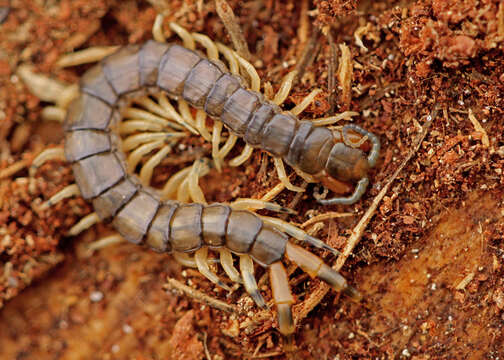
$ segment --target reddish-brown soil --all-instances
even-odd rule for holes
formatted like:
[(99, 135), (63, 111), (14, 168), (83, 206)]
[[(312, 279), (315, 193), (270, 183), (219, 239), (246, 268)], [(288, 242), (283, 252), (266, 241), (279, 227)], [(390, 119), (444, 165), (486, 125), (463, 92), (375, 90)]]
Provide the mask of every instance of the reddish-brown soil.
[[(302, 58), (305, 47), (313, 45), (314, 56), (286, 102), (286, 109), (294, 106), (316, 86), (324, 90), (302, 116), (309, 119), (349, 109), (361, 113), (354, 121), (378, 135), (383, 143), (378, 165), (371, 173), (372, 187), (355, 206), (322, 207), (312, 199), (311, 189), (297, 200), (292, 192), (284, 191), (274, 200), (287, 206), (294, 200), (299, 214), (286, 219), (301, 224), (311, 216), (330, 211), (354, 212), (355, 216), (328, 220), (318, 236), (342, 251), (357, 222), (412, 148), (429, 114), (436, 105), (440, 109), (419, 149), (391, 185), (342, 272), (364, 295), (364, 302), (357, 305), (331, 291), (298, 325), (296, 335), (297, 352), (285, 355), (273, 312), (263, 317), (240, 288), (228, 296), (193, 270), (182, 269), (169, 255), (157, 254), (130, 244), (107, 247), (92, 254), (86, 248), (89, 243), (113, 231), (103, 223), (74, 238), (64, 236), (70, 227), (93, 209), (81, 198), (69, 199), (43, 211), (39, 205), (74, 180), (69, 164), (51, 161), (38, 170), (35, 181), (28, 180), (28, 165), (40, 150), (62, 145), (62, 125), (41, 120), (42, 109), (47, 105), (31, 93), (16, 74), (19, 66), (26, 63), (40, 74), (73, 84), (90, 65), (59, 69), (54, 64), (65, 53), (98, 45), (138, 44), (152, 37), (151, 28), (157, 11), (166, 11), (165, 33), (170, 36), (168, 20), (232, 45), (212, 1), (63, 0), (59, 1), (10, 0), (0, 3), (0, 359), (223, 359), (246, 358), (366, 359), (387, 358), (438, 359), (496, 359), (504, 357), (504, 190), (504, 4), (498, 0), (328, 1), (229, 1), (239, 21), (261, 78), (277, 89), (281, 79)], [(245, 166), (211, 173), (202, 180), (208, 200), (229, 201), (238, 197), (259, 197), (278, 183), (270, 156), (257, 152)], [(354, 59), (350, 98), (339, 89), (331, 96), (334, 50), (346, 42)], [(242, 313), (233, 315), (200, 303), (187, 296), (166, 289), (167, 277), (174, 278), (219, 300), (237, 305)], [(290, 277), (298, 304), (302, 302), (320, 285), (297, 270)], [(211, 147), (199, 137), (190, 137), (183, 141), (207, 154)], [(267, 280), (260, 282), (267, 301), (272, 298)], [(319, 253), (331, 264), (337, 261), (328, 254)], [(159, 183), (168, 175), (157, 173)]]

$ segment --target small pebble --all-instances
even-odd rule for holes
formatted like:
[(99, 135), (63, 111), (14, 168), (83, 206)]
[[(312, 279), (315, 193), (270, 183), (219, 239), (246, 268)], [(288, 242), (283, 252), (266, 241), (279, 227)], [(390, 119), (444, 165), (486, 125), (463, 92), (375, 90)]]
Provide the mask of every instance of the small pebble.
[(98, 291), (93, 291), (90, 295), (90, 300), (93, 302), (98, 302), (102, 300), (104, 296), (102, 292)]

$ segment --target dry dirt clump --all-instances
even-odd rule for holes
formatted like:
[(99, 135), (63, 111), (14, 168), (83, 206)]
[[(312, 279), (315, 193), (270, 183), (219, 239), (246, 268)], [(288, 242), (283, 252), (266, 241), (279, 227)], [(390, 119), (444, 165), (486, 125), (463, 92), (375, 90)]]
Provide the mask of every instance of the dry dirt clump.
[(326, 25), (330, 25), (343, 16), (348, 15), (353, 13), (357, 7), (358, 0), (315, 0), (314, 4), (317, 10), (317, 15), (315, 24), (321, 26)]
[[(5, 301), (13, 297), (32, 282), (63, 260), (64, 256), (60, 249), (61, 242), (70, 227), (74, 225), (78, 219), (89, 212), (89, 206), (80, 198), (55, 205), (59, 211), (42, 210), (41, 206), (43, 201), (74, 180), (68, 167), (62, 167), (55, 162), (42, 167), (38, 176), (32, 181), (27, 177), (18, 177), (14, 179), (0, 179), (0, 256), (2, 263), (0, 270), (0, 308), (4, 305)], [(0, 165), (0, 173), (5, 170)]]
[(400, 47), (405, 56), (413, 56), (418, 60), (417, 69), (418, 75), (424, 77), (430, 74), (432, 61), (439, 60), (446, 68), (455, 68), (461, 65), (466, 65), (479, 54), (497, 48), (504, 39), (504, 5), (500, 1), (454, 0), (447, 1), (441, 0), (426, 0), (417, 2), (409, 9), (408, 18), (403, 21), (400, 30)]

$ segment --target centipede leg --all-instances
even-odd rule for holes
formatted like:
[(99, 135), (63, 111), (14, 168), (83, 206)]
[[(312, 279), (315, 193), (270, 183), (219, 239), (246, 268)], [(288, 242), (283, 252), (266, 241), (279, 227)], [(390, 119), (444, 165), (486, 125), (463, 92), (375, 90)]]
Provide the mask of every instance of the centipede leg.
[[(181, 114), (177, 112), (171, 104), (165, 93), (161, 92), (157, 98), (159, 103), (170, 115), (170, 117), (183, 126), (192, 133), (196, 135), (199, 135), (198, 131), (195, 128), (195, 124), (192, 122), (188, 122), (188, 119), (185, 119)], [(179, 105), (180, 107), (180, 100)]]
[(298, 240), (306, 243), (314, 247), (332, 252), (336, 256), (340, 255), (340, 252), (322, 241), (306, 233), (300, 229), (292, 225), (287, 222), (277, 218), (270, 217), (264, 216), (260, 216), (262, 220), (269, 224), (286, 233), (294, 238)]
[(235, 145), (238, 138), (237, 136), (233, 134), (229, 134), (229, 135), (221, 149), (219, 150), (218, 157), (221, 161), (226, 157), (233, 148)]
[(303, 192), (306, 190), (305, 189), (294, 185), (290, 182), (286, 174), (284, 165), (282, 159), (278, 157), (273, 157), (274, 162), (277, 173), (280, 180), (285, 186), (288, 189), (292, 191), (299, 192)]
[(252, 211), (256, 210), (265, 209), (276, 212), (282, 213), (293, 214), (298, 214), (295, 210), (284, 207), (276, 203), (266, 201), (259, 199), (244, 198), (240, 198), (231, 203), (230, 206), (235, 210), (247, 210)]
[(268, 202), (272, 200), (277, 196), (285, 189), (285, 185), (281, 182), (280, 182), (271, 189), (261, 197), (261, 200), (266, 201)]
[(196, 251), (194, 256), (197, 268), (198, 268), (199, 272), (209, 280), (215, 284), (219, 286), (228, 291), (231, 291), (231, 288), (225, 284), (220, 280), (216, 274), (211, 271), (208, 265), (208, 247), (203, 247)]
[(233, 50), (221, 43), (217, 42), (216, 44), (219, 51), (224, 57), (228, 63), (229, 68), (231, 73), (234, 75), (239, 75), (239, 65), (238, 61), (234, 55)]
[(176, 130), (183, 130), (186, 125), (181, 115), (174, 110), (170, 103), (166, 108), (153, 101), (150, 97), (145, 96), (134, 100), (133, 100), (136, 105), (140, 105), (142, 108), (130, 106), (122, 111), (122, 115), (124, 119), (138, 120), (142, 120), (162, 126), (164, 128), (170, 128)]
[(120, 46), (94, 46), (81, 50), (77, 51), (73, 51), (69, 53), (65, 54), (58, 59), (56, 63), (56, 67), (61, 68), (69, 67), (87, 64), (101, 61), (106, 57), (114, 53), (118, 50)]
[(163, 128), (161, 125), (144, 120), (128, 120), (120, 123), (119, 128), (119, 135), (125, 135), (132, 134), (138, 132), (159, 132), (163, 130)]
[(42, 152), (35, 157), (29, 169), (29, 175), (32, 179), (39, 168), (48, 161), (57, 160), (66, 161), (64, 150), (61, 146), (58, 148), (51, 148), (43, 150)]
[(337, 123), (342, 120), (352, 121), (353, 120), (353, 116), (355, 116), (359, 115), (359, 113), (354, 111), (346, 111), (336, 115), (325, 117), (312, 119), (311, 121), (314, 126), (326, 126), (333, 125)]
[(163, 140), (158, 140), (141, 145), (130, 153), (127, 158), (127, 164), (129, 172), (134, 172), (138, 164), (144, 156), (154, 150), (159, 148), (163, 146), (164, 142)]
[(233, 282), (242, 283), (243, 283), (243, 281), (238, 270), (234, 267), (233, 262), (233, 258), (231, 253), (228, 249), (224, 248), (220, 248), (219, 250), (220, 256), (220, 261), (221, 265), (225, 272), (228, 276)]
[(241, 154), (229, 161), (229, 165), (233, 167), (236, 167), (242, 164), (250, 158), (253, 152), (254, 148), (248, 144), (246, 144)]
[(55, 104), (57, 108), (62, 108), (66, 113), (66, 110), (71, 101), (79, 95), (79, 88), (77, 84), (67, 84), (50, 78), (44, 75), (38, 74), (33, 72), (31, 67), (27, 65), (21, 65), (17, 67), (16, 74), (29, 89), (31, 93), (40, 99), (46, 102), (51, 102)]
[(176, 198), (177, 192), (184, 180), (186, 179), (192, 168), (192, 166), (183, 169), (179, 171), (171, 177), (166, 183), (161, 192), (161, 197), (163, 200), (174, 199)]
[(356, 203), (362, 197), (365, 192), (367, 188), (369, 183), (369, 178), (365, 177), (358, 182), (354, 192), (351, 196), (347, 197), (337, 197), (329, 199), (324, 199), (320, 198), (320, 193), (319, 195), (317, 187), (314, 191), (314, 197), (319, 204), (326, 205), (336, 205), (334, 204), (350, 205)]
[(206, 141), (210, 141), (212, 140), (212, 136), (208, 130), (206, 126), (206, 122), (207, 114), (202, 110), (197, 110), (196, 115), (196, 122), (195, 126), (198, 131), (199, 131), (201, 135)]
[(47, 106), (42, 109), (41, 116), (43, 120), (49, 121), (53, 121), (63, 123), (65, 119), (67, 111), (63, 108), (56, 106)]
[(100, 221), (100, 219), (96, 212), (93, 212), (83, 218), (79, 220), (79, 222), (72, 227), (69, 231), (67, 235), (70, 236), (75, 236), (86, 230)]
[(207, 58), (214, 61), (219, 60), (219, 51), (215, 42), (212, 41), (208, 36), (198, 33), (193, 32), (191, 34), (194, 40), (200, 44), (204, 47), (205, 47), (207, 54)]
[(259, 92), (261, 85), (260, 78), (254, 66), (249, 62), (242, 57), (235, 51), (220, 43), (216, 43), (218, 49), (223, 55), (227, 60), (232, 74), (239, 75), (239, 71), (240, 67), (243, 69), (245, 74), (247, 74), (250, 80), (250, 88), (254, 91)]
[(318, 277), (329, 285), (335, 290), (343, 293), (355, 301), (359, 301), (362, 299), (362, 295), (354, 288), (349, 285), (343, 276), (341, 276), (338, 272), (327, 265), (320, 258), (308, 251), (298, 246), (291, 243), (287, 243), (286, 248), (286, 255), (289, 260), (298, 265), (301, 269), (312, 277)]
[(89, 244), (88, 249), (88, 250), (92, 252), (113, 245), (121, 243), (127, 241), (119, 234), (116, 234), (101, 238)]
[(313, 176), (304, 172), (297, 168), (293, 168), (297, 175), (299, 175), (302, 179), (308, 183), (314, 183), (319, 182)]
[(281, 262), (277, 262), (270, 265), (269, 270), (270, 282), (272, 287), (273, 299), (277, 308), (277, 315), (280, 334), (281, 333), (285, 338), (288, 349), (293, 347), (292, 335), (295, 331), (295, 326), (292, 314), (292, 310), (291, 307), (294, 301), (293, 297), (290, 290), (287, 273)]
[(234, 51), (233, 52), (241, 67), (244, 69), (250, 80), (250, 87), (252, 91), (260, 92), (261, 83), (260, 78), (254, 66), (249, 62), (239, 55)]
[(264, 299), (260, 293), (257, 284), (254, 274), (254, 268), (252, 259), (247, 255), (240, 255), (240, 269), (244, 283), (245, 288), (247, 292), (259, 307), (263, 309), (268, 309)]
[(64, 199), (76, 196), (78, 196), (81, 194), (77, 184), (72, 184), (67, 186), (54, 195), (46, 202), (42, 205), (42, 209), (46, 209), (54, 205), (60, 201)]
[(190, 108), (187, 102), (182, 99), (178, 99), (177, 104), (178, 102), (178, 110), (183, 119), (186, 124), (190, 124), (191, 127), (197, 130), (197, 126), (195, 120), (192, 115)]
[(188, 49), (195, 50), (196, 46), (195, 41), (190, 32), (189, 32), (185, 29), (176, 23), (170, 21), (169, 25), (170, 29), (176, 33), (182, 40), (183, 42), (183, 46)]
[(191, 268), (197, 268), (197, 266), (196, 261), (194, 257), (190, 257), (187, 253), (183, 253), (175, 251), (172, 254), (174, 258), (177, 262), (183, 266)]
[(281, 83), (278, 91), (272, 101), (274, 103), (280, 106), (287, 98), (292, 88), (293, 83), (298, 73), (298, 71), (297, 70), (293, 70), (284, 76)]
[(212, 135), (212, 157), (214, 161), (215, 165), (216, 168), (218, 172), (221, 172), (222, 168), (222, 161), (219, 156), (219, 147), (221, 139), (221, 131), (222, 133), (223, 124), (219, 121), (215, 121), (213, 126)]
[(154, 39), (159, 42), (166, 42), (166, 38), (164, 35), (163, 30), (163, 26), (164, 15), (160, 13), (159, 12), (156, 16), (152, 29), (152, 34)]
[(323, 90), (320, 89), (313, 89), (300, 103), (290, 110), (291, 113), (297, 116), (298, 115), (304, 111), (314, 100), (318, 94)]
[(204, 159), (197, 159), (194, 163), (189, 174), (188, 178), (186, 179), (190, 197), (193, 201), (198, 203), (207, 204), (204, 194), (199, 184), (199, 178), (207, 174), (209, 170), (208, 162)]
[(129, 136), (122, 142), (122, 149), (124, 152), (128, 152), (138, 147), (143, 144), (154, 141), (161, 140), (168, 142), (187, 136), (185, 133), (173, 132), (153, 132), (151, 133), (140, 133)]
[(153, 173), (155, 167), (159, 165), (161, 162), (172, 150), (171, 146), (165, 145), (142, 166), (140, 173), (140, 181), (146, 186), (150, 185)]

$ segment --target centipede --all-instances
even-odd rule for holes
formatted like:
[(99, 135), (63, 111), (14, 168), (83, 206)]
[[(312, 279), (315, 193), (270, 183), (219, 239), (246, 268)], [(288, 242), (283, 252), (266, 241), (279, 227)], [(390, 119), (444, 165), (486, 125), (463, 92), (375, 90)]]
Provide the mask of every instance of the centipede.
[[(93, 204), (97, 219), (110, 223), (124, 239), (132, 243), (145, 246), (157, 252), (170, 253), (182, 264), (197, 268), (201, 274), (220, 287), (231, 290), (209, 267), (209, 250), (217, 252), (222, 269), (232, 281), (240, 283), (259, 307), (267, 308), (254, 276), (254, 262), (268, 270), (274, 303), (276, 307), (279, 332), (291, 343), (295, 327), (291, 308), (294, 302), (284, 264), (285, 260), (291, 261), (312, 277), (318, 278), (356, 302), (363, 297), (341, 274), (329, 266), (317, 255), (290, 241), (291, 237), (316, 247), (335, 252), (330, 246), (283, 221), (261, 216), (248, 209), (247, 205), (278, 211), (286, 210), (266, 202), (245, 201), (238, 204), (184, 202), (167, 198), (166, 194), (149, 185), (133, 172), (123, 149), (131, 147), (120, 136), (123, 110), (136, 98), (162, 93), (174, 100), (182, 100), (225, 126), (233, 136), (243, 139), (249, 149), (261, 149), (279, 162), (284, 161), (299, 173), (314, 179), (330, 189), (337, 182), (357, 183), (351, 196), (328, 199), (316, 198), (322, 205), (353, 204), (361, 198), (369, 183), (367, 172), (376, 165), (380, 149), (380, 141), (376, 135), (354, 124), (348, 124), (336, 133), (286, 111), (259, 92), (248, 87), (245, 79), (235, 72), (230, 72), (224, 63), (215, 58), (208, 58), (200, 52), (179, 44), (149, 40), (143, 44), (127, 45), (102, 60), (87, 71), (80, 80), (80, 93), (68, 108), (64, 124), (65, 137), (64, 155), (72, 167), (79, 194)], [(169, 133), (156, 140), (169, 141), (173, 134)], [(239, 258), (239, 271), (235, 268), (233, 255)], [(364, 142), (371, 144), (366, 155)], [(357, 137), (364, 137), (366, 141), (354, 142)]]

